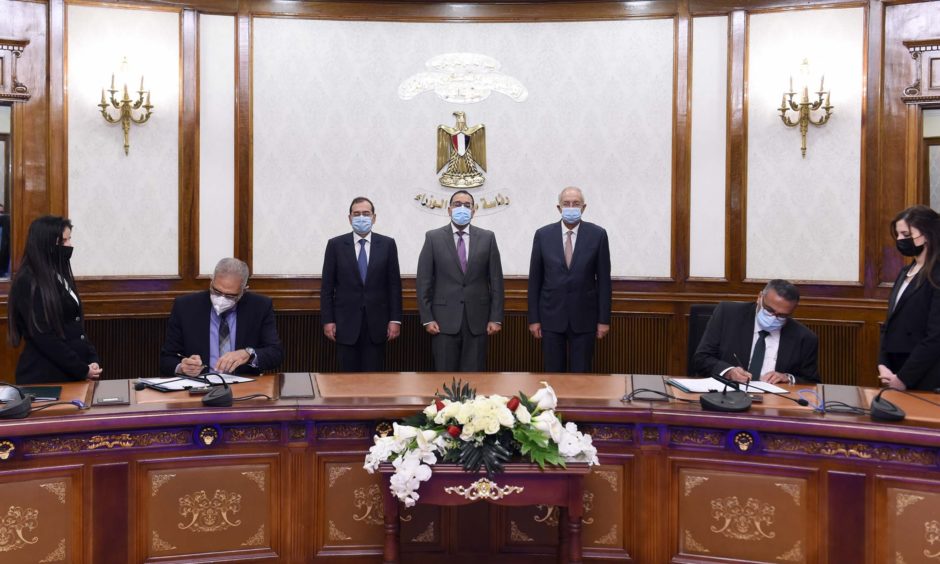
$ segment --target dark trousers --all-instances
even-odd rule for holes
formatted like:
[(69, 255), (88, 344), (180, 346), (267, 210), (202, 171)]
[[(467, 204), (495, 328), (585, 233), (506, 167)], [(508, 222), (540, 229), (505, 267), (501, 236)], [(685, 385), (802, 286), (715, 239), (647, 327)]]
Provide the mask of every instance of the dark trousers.
[(480, 335), (473, 335), (470, 331), (465, 310), (460, 330), (457, 334), (450, 335), (441, 333), (432, 337), (432, 352), (436, 371), (445, 372), (481, 372), (485, 370), (486, 356), (487, 336), (485, 332)]
[(385, 342), (377, 344), (373, 343), (369, 335), (367, 318), (363, 309), (359, 335), (355, 344), (351, 345), (337, 344), (337, 357), (340, 372), (379, 372), (385, 370)]
[(542, 330), (542, 345), (545, 372), (563, 372), (582, 373), (591, 372), (592, 361), (595, 342), (596, 332), (584, 333), (574, 333), (569, 326), (568, 331), (560, 333)]

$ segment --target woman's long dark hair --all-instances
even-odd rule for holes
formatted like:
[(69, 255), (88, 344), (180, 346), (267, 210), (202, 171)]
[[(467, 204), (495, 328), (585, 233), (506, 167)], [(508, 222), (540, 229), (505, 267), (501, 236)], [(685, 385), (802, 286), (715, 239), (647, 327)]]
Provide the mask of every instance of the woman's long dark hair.
[(935, 280), (933, 274), (940, 255), (940, 214), (929, 207), (924, 205), (917, 205), (908, 208), (899, 213), (891, 223), (891, 233), (897, 240), (897, 223), (902, 220), (906, 222), (909, 228), (917, 228), (925, 238), (926, 246), (924, 251), (926, 255), (922, 271), (925, 272), (925, 277), (918, 276), (918, 286), (925, 278), (936, 288), (940, 288), (940, 280)]
[[(8, 325), (10, 341), (13, 346), (18, 346), (24, 334), (34, 335), (36, 330), (53, 330), (59, 335), (64, 337), (62, 322), (62, 307), (60, 299), (61, 285), (57, 277), (61, 277), (74, 290), (74, 279), (69, 260), (64, 258), (58, 248), (61, 243), (64, 230), (73, 228), (69, 219), (57, 216), (44, 216), (34, 220), (29, 227), (24, 256), (19, 268), (13, 278), (8, 303), (9, 310)], [(27, 304), (22, 313), (25, 318), (26, 326), (20, 327), (14, 308), (19, 304)], [(33, 306), (38, 293), (42, 306), (42, 318), (37, 317), (38, 313)], [(28, 296), (18, 295), (27, 292)]]

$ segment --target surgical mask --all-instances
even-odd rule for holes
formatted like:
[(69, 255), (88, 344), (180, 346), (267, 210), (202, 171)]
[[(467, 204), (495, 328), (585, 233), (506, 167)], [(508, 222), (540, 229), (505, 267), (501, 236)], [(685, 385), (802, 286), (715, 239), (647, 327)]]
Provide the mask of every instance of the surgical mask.
[(59, 257), (67, 261), (71, 259), (73, 253), (74, 247), (61, 245), (56, 245), (57, 252)]
[(451, 212), (451, 216), (453, 223), (459, 226), (465, 226), (469, 224), (471, 219), (471, 210), (463, 206), (459, 206), (454, 208)]
[(763, 306), (759, 306), (757, 317), (758, 326), (763, 330), (771, 332), (779, 330), (786, 324), (787, 319), (774, 316), (765, 310)]
[(915, 257), (921, 254), (924, 248), (925, 244), (915, 245), (913, 238), (896, 239), (896, 245), (897, 249), (903, 256), (910, 257)]
[(562, 207), (561, 212), (562, 218), (566, 224), (573, 224), (579, 222), (581, 218), (582, 212), (581, 207)]
[(210, 298), (212, 303), (213, 308), (216, 312), (219, 315), (233, 308), (237, 304), (237, 300), (232, 299), (225, 296), (218, 296), (210, 294)]
[(369, 216), (354, 216), (351, 223), (354, 231), (360, 235), (364, 235), (370, 232), (373, 224), (372, 218)]

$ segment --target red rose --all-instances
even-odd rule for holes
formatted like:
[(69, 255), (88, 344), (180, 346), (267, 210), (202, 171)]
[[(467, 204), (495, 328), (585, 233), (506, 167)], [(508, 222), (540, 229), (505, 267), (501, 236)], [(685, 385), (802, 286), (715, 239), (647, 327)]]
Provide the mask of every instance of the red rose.
[(515, 411), (518, 407), (520, 405), (520, 401), (519, 398), (514, 396), (507, 403), (507, 408), (511, 411)]
[(455, 425), (452, 425), (448, 427), (447, 432), (454, 438), (455, 438), (459, 437), (462, 431), (460, 427)]
[(435, 405), (438, 411), (444, 410), (445, 406), (445, 405), (440, 399), (436, 399), (435, 401)]

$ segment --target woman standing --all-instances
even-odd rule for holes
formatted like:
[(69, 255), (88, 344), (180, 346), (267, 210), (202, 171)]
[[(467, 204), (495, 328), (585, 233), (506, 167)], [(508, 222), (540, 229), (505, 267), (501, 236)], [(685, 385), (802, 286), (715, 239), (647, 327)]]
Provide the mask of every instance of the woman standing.
[(940, 259), (940, 215), (929, 207), (920, 205), (908, 208), (897, 215), (890, 227), (900, 254), (915, 259), (900, 271), (890, 297), (887, 319), (883, 325), (878, 370), (882, 385), (898, 389), (931, 390), (940, 387)]
[(102, 371), (94, 348), (84, 335), (82, 307), (74, 281), (70, 261), (73, 249), (71, 241), (72, 223), (67, 219), (55, 216), (44, 216), (33, 221), (28, 231), (25, 253), (19, 269), (14, 276), (9, 297), (9, 335), (12, 346), (18, 346), (22, 339), (26, 344), (16, 367), (16, 383), (21, 384), (34, 384), (99, 378)]

